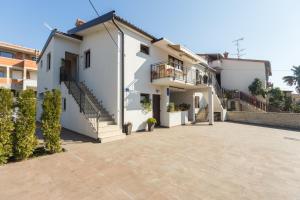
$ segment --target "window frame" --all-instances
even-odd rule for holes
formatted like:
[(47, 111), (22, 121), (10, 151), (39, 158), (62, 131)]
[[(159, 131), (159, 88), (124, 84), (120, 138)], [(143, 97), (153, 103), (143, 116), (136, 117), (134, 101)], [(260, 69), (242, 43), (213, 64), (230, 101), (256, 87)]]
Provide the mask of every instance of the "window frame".
[(62, 111), (65, 112), (67, 108), (67, 104), (66, 99), (64, 96), (62, 99)]
[[(11, 52), (1, 50), (0, 53), (0, 55), (1, 57), (10, 58), (12, 59), (15, 58), (15, 54)], [(4, 54), (10, 54), (11, 56), (12, 57), (2, 55)]]
[(3, 69), (3, 76), (0, 76), (0, 78), (6, 78), (7, 76), (7, 69), (3, 67), (0, 67), (0, 75)]
[(150, 95), (151, 94), (145, 93), (140, 93), (140, 103), (144, 103), (145, 98), (148, 102), (151, 102)]
[(178, 69), (183, 70), (184, 64), (185, 63), (181, 60), (174, 57), (175, 56), (168, 55), (168, 61), (169, 65), (175, 68), (176, 69)]
[(51, 53), (50, 51), (47, 55), (47, 71), (50, 71), (51, 69)]
[(84, 54), (84, 68), (87, 69), (91, 67), (91, 53), (90, 49), (89, 49), (85, 51)]
[(146, 55), (150, 55), (150, 47), (144, 44), (140, 44), (140, 52)]

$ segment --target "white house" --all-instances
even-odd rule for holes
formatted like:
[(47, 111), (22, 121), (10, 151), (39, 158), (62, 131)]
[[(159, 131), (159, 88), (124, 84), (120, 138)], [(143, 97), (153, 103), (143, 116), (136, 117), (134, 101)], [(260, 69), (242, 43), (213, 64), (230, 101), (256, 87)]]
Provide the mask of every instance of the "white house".
[[(52, 31), (41, 53), (38, 63), (39, 67), (38, 76), (38, 93), (41, 100), (43, 96), (43, 92), (56, 88), (61, 90), (63, 98), (63, 111), (61, 123), (63, 127), (99, 140), (103, 142), (124, 138), (122, 128), (125, 123), (129, 122), (133, 123), (133, 131), (144, 130), (147, 126), (146, 122), (148, 118), (153, 117), (158, 121), (158, 125), (168, 127), (184, 124), (195, 121), (196, 115), (201, 109), (205, 108), (209, 111), (208, 116), (210, 125), (214, 123), (214, 112), (219, 112), (223, 120), (224, 110), (217, 95), (214, 85), (217, 83), (215, 79), (215, 70), (208, 66), (206, 60), (181, 45), (175, 44), (164, 38), (159, 39), (144, 31), (118, 16), (113, 11), (87, 22), (78, 19), (75, 27), (65, 33), (56, 30)], [(174, 112), (173, 104), (179, 106), (188, 109)], [(42, 115), (41, 102), (39, 100), (38, 113), (38, 119)]]
[[(260, 79), (263, 84), (263, 88), (267, 89), (270, 85), (269, 78), (272, 74), (271, 67), (271, 63), (266, 60), (247, 59), (235, 58), (229, 58), (228, 55), (227, 51), (224, 55), (216, 53), (217, 54), (197, 54), (205, 59), (210, 67), (216, 70), (216, 78), (221, 88), (228, 90), (233, 90), (238, 91), (239, 100), (238, 103), (237, 110), (252, 111), (266, 111), (266, 99), (261, 96), (252, 96), (248, 88), (256, 78)], [(245, 109), (241, 109), (242, 106)]]
[(228, 53), (224, 53), (224, 55), (220, 54), (197, 54), (204, 58), (208, 61), (209, 66), (213, 68), (217, 71), (217, 79), (221, 87), (230, 90), (238, 90), (248, 94), (250, 94), (249, 91), (248, 86), (253, 82), (255, 78), (261, 79), (264, 89), (268, 87), (269, 80), (269, 76), (272, 75), (270, 62), (266, 60), (247, 59), (229, 58)]

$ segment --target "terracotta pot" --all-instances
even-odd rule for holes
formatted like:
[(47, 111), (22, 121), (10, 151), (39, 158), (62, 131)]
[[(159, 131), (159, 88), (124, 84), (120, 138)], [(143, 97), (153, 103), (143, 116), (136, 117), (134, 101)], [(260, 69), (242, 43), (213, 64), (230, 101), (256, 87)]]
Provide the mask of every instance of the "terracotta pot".
[(126, 135), (131, 135), (132, 129), (132, 124), (126, 124), (124, 127), (124, 128)]
[(148, 123), (148, 131), (151, 132), (154, 130), (155, 124), (151, 123)]

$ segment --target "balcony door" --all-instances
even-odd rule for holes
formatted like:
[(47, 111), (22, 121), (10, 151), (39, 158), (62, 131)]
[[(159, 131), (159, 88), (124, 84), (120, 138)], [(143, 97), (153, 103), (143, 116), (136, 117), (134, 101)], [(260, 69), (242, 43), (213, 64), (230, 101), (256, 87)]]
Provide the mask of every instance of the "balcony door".
[(180, 60), (174, 57), (169, 55), (168, 59), (169, 65), (170, 65), (177, 69), (183, 70), (183, 61)]

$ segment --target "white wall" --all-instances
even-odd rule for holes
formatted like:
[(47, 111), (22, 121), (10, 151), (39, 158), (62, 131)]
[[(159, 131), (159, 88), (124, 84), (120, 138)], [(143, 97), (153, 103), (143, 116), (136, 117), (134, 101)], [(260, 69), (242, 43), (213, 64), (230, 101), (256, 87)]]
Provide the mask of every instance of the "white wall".
[[(151, 99), (153, 94), (162, 94), (160, 87), (156, 87), (152, 85), (150, 78), (151, 64), (158, 63), (158, 62), (167, 61), (168, 57), (167, 53), (152, 45), (151, 41), (140, 35), (129, 30), (124, 27), (121, 28), (125, 33), (125, 72), (125, 88), (127, 88), (127, 92), (125, 92), (125, 122), (133, 122), (133, 131), (141, 130), (146, 128), (146, 120), (154, 114), (151, 112), (144, 112), (142, 107), (140, 103), (140, 94), (143, 93), (150, 94)], [(150, 55), (147, 55), (140, 52), (140, 47), (141, 43), (150, 47)]]
[[(46, 49), (38, 64), (37, 90), (38, 96), (39, 98), (39, 94), (44, 92), (47, 90), (57, 89), (61, 89), (60, 86), (59, 82), (60, 76), (60, 68), (62, 64), (61, 61), (62, 58), (65, 58), (65, 53), (66, 51), (71, 53), (78, 54), (79, 54), (79, 42), (75, 42), (74, 40), (60, 38), (59, 36), (54, 36), (51, 40)], [(37, 120), (39, 120), (42, 112), (41, 101), (42, 103), (41, 98), (37, 103)], [(51, 67), (49, 71), (47, 69), (47, 57), (48, 53), (51, 53)]]
[(91, 137), (95, 139), (98, 139), (98, 134), (92, 127), (88, 119), (86, 118), (85, 117), (83, 113), (80, 113), (80, 110), (78, 105), (75, 100), (71, 94), (69, 94), (68, 90), (64, 83), (63, 83), (61, 87), (62, 97), (66, 99), (66, 111), (62, 111), (61, 119), (61, 123), (62, 127), (66, 128), (75, 132)]
[[(117, 77), (120, 77), (120, 68), (119, 64), (118, 55), (119, 50), (108, 34), (105, 30), (98, 31), (85, 36), (80, 47), (79, 77), (80, 81), (84, 81), (87, 86), (92, 90), (93, 94), (97, 97), (98, 101), (102, 101), (105, 108), (109, 113), (114, 115), (116, 123), (120, 125), (120, 112), (121, 114), (120, 105), (120, 79)], [(90, 49), (91, 57), (91, 67), (86, 69), (84, 65), (84, 52)], [(111, 34), (116, 42), (119, 43), (119, 36), (117, 30), (107, 24)]]
[[(232, 90), (236, 89), (244, 92), (249, 94), (248, 86), (253, 82), (255, 78), (259, 78), (263, 83), (263, 86), (266, 87), (266, 78), (265, 65), (264, 63), (256, 62), (243, 61), (229, 60), (222, 60), (221, 65), (222, 70), (221, 71), (221, 85), (223, 88)], [(219, 61), (214, 61), (217, 62)]]

